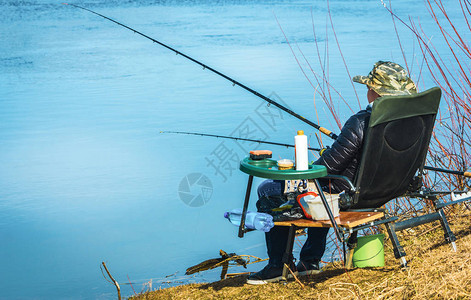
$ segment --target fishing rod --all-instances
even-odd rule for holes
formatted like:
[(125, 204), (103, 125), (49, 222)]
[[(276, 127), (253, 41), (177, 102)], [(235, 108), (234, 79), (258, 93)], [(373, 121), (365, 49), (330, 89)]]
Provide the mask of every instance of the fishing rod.
[[(242, 138), (238, 137), (218, 135), (202, 133), (191, 132), (175, 131), (160, 131), (160, 133), (181, 134), (200, 136), (211, 137), (236, 140), (255, 142), (262, 144), (267, 144), (279, 146), (290, 147), (294, 147), (294, 145), (283, 143), (274, 142), (252, 139)], [(471, 171), (459, 171), (451, 170), (440, 168), (428, 166), (424, 166), (424, 169), (434, 171), (446, 173), (463, 176), (467, 177), (471, 177)], [(317, 148), (308, 147), (309, 150), (317, 151), (321, 151), (323, 149)]]
[[(214, 137), (219, 138), (237, 140), (255, 142), (263, 144), (267, 144), (281, 146), (290, 147), (294, 147), (294, 145), (282, 143), (266, 141), (253, 139), (242, 138), (229, 136), (217, 135), (201, 133), (190, 132), (174, 131), (160, 131), (160, 133), (182, 134), (210, 137)], [(318, 151), (322, 150), (321, 149), (308, 147), (309, 150)]]
[(439, 168), (427, 166), (424, 166), (424, 169), (434, 171), (446, 173), (451, 174), (468, 177), (471, 177), (471, 172), (467, 171), (458, 171), (450, 170)]
[(269, 103), (270, 104), (275, 106), (293, 116), (313, 127), (333, 139), (337, 139), (337, 135), (328, 129), (324, 128), (313, 122), (296, 113), (284, 106), (237, 81), (220, 72), (185, 54), (155, 39), (130, 27), (110, 18), (91, 10), (74, 4), (64, 3), (65, 5), (69, 5), (89, 12), (99, 16), (112, 22), (146, 38), (166, 48), (203, 67), (203, 69), (207, 69), (231, 82), (235, 86), (236, 85), (246, 90)]

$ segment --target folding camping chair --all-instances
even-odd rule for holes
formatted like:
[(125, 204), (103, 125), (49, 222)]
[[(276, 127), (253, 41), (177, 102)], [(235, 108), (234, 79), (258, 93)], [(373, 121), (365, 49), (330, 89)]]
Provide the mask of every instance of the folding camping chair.
[[(305, 219), (280, 222), (275, 222), (275, 226), (290, 226), (289, 235), (283, 260), (285, 264), (283, 275), (285, 279), (288, 271), (286, 267), (292, 258), (292, 252), (296, 229), (310, 227), (333, 227), (337, 238), (343, 243), (345, 256), (345, 237), (349, 236), (347, 242), (351, 255), (356, 244), (357, 234), (359, 230), (384, 224), (386, 228), (394, 249), (394, 254), (397, 259), (401, 259), (401, 265), (406, 267), (405, 253), (395, 232), (430, 222), (440, 220), (444, 232), (445, 239), (456, 250), (456, 238), (450, 228), (442, 207), (471, 199), (470, 193), (460, 199), (454, 200), (452, 192), (433, 191), (422, 186), (422, 179), (425, 169), (447, 172), (456, 174), (456, 172), (424, 166), (442, 91), (437, 86), (424, 92), (408, 96), (386, 96), (375, 100), (366, 134), (359, 168), (353, 183), (344, 176), (328, 174), (324, 166), (311, 165), (309, 171), (283, 171), (271, 170), (277, 161), (265, 160), (256, 161), (246, 158), (241, 162), (240, 170), (250, 175), (244, 205), (242, 219), (239, 228), (239, 237), (243, 237), (245, 232), (250, 231), (244, 228), (245, 220), (244, 216), (248, 206), (253, 176), (275, 179), (313, 179), (318, 190), (322, 190), (317, 179), (344, 180), (351, 188), (340, 194), (341, 211), (339, 218), (334, 218), (322, 193), (319, 194), (329, 215), (329, 221), (314, 221)], [(382, 206), (391, 200), (403, 196), (428, 199), (433, 203), (435, 212), (399, 221), (398, 216), (391, 216)], [(444, 203), (438, 197), (443, 194), (452, 194), (452, 201)], [(350, 255), (346, 262), (352, 261)]]
[[(409, 96), (390, 96), (378, 98), (374, 103), (367, 131), (359, 168), (353, 183), (353, 187), (343, 195), (342, 204), (349, 211), (361, 211), (376, 210), (391, 200), (403, 196), (428, 199), (432, 202), (435, 212), (399, 221), (397, 216), (390, 216), (386, 213), (383, 219), (364, 226), (360, 226), (350, 231), (350, 236), (347, 243), (351, 253), (356, 244), (357, 230), (384, 223), (392, 243), (396, 259), (401, 259), (401, 265), (406, 266), (405, 253), (397, 237), (396, 232), (430, 222), (439, 220), (444, 231), (445, 241), (452, 244), (453, 248), (456, 252), (456, 238), (450, 228), (443, 210), (445, 206), (469, 200), (470, 196), (457, 200), (444, 203), (440, 201), (439, 196), (450, 192), (433, 191), (422, 186), (422, 178), (424, 174), (425, 162), (437, 112), (439, 107), (441, 92), (440, 88), (436, 87), (420, 93)], [(329, 177), (349, 181), (345, 177), (330, 175)]]

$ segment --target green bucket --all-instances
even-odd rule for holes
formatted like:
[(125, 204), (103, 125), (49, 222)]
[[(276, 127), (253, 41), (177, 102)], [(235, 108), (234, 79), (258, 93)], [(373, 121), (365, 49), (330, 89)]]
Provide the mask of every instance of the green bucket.
[(384, 234), (377, 234), (375, 235), (370, 235), (366, 236), (358, 237), (358, 241), (357, 246), (354, 251), (353, 258), (353, 266), (358, 268), (371, 267), (383, 267), (385, 263), (384, 260)]

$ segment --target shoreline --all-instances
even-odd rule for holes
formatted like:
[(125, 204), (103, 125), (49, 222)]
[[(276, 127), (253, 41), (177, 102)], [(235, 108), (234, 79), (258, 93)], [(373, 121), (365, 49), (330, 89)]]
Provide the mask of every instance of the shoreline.
[(409, 265), (408, 269), (401, 269), (398, 262), (393, 255), (389, 240), (385, 240), (385, 267), (346, 270), (338, 263), (326, 265), (321, 273), (314, 275), (298, 277), (304, 288), (297, 282), (292, 280), (280, 283), (273, 283), (259, 286), (249, 285), (245, 283), (247, 275), (241, 275), (209, 283), (196, 283), (167, 288), (138, 295), (129, 298), (138, 300), (163, 299), (270, 299), (277, 298), (302, 299), (310, 298), (347, 299), (397, 299), (464, 298), (471, 296), (471, 211), (464, 214), (449, 217), (451, 227), (457, 237), (457, 253), (453, 252), (450, 245), (445, 243), (441, 228), (434, 229), (438, 223), (432, 223), (428, 226), (423, 225), (415, 230), (402, 232), (400, 238), (406, 252)]

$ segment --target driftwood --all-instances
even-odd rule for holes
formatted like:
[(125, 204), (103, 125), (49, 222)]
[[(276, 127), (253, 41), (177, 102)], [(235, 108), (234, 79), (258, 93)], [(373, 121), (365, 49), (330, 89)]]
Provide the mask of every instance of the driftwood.
[(216, 268), (220, 266), (222, 267), (221, 274), (221, 279), (224, 279), (227, 273), (230, 262), (234, 262), (238, 265), (240, 265), (246, 268), (247, 262), (246, 260), (242, 258), (238, 255), (234, 253), (229, 253), (229, 254), (222, 250), (221, 249), (219, 253), (221, 258), (215, 258), (206, 260), (194, 266), (190, 267), (186, 270), (186, 275), (190, 275), (195, 273), (212, 269)]

